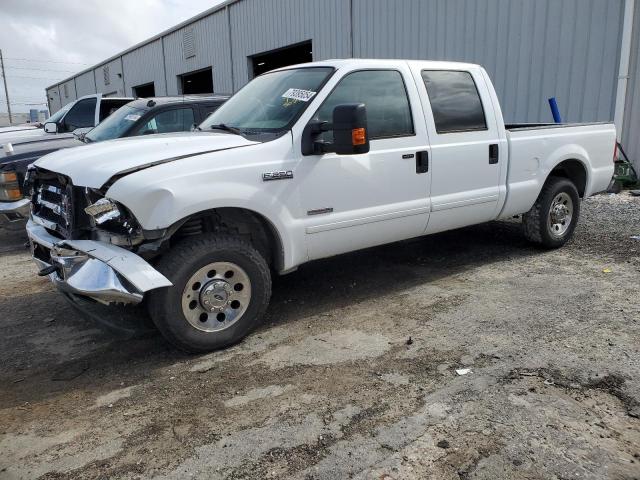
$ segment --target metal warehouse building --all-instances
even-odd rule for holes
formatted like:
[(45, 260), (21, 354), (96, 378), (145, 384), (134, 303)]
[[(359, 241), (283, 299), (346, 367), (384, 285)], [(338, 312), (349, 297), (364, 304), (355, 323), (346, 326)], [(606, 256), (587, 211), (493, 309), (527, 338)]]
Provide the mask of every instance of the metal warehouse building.
[(621, 131), (623, 144), (635, 163), (640, 166), (640, 6), (633, 0), (231, 0), (46, 89), (51, 112), (78, 97), (92, 93), (141, 96), (215, 92), (234, 93), (256, 75), (273, 68), (306, 61), (346, 57), (450, 60), (479, 63), (485, 66), (493, 79), (508, 122), (552, 121), (547, 102), (548, 97), (557, 96), (564, 121), (615, 121)]

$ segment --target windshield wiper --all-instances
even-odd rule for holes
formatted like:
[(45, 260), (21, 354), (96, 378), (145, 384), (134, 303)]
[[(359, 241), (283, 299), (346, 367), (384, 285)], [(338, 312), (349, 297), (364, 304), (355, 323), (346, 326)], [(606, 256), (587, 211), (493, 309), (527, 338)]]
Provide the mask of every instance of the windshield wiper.
[(237, 128), (222, 123), (220, 124), (216, 124), (211, 126), (210, 128), (214, 130), (220, 130), (228, 132), (234, 134), (243, 136), (242, 135), (242, 131)]

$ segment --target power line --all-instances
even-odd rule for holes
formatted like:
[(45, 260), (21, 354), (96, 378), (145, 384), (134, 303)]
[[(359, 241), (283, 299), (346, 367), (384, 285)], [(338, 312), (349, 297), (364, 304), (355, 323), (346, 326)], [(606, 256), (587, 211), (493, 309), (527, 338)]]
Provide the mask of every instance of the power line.
[(7, 78), (12, 78), (33, 79), (39, 79), (53, 81), (58, 81), (62, 78), (60, 77), (55, 78), (47, 77), (35, 77), (31, 76), (11, 75), (6, 75)]
[(5, 59), (10, 60), (14, 60), (29, 61), (33, 62), (50, 63), (57, 63), (75, 65), (90, 65), (90, 64), (82, 62), (78, 62), (56, 61), (47, 60), (35, 59), (21, 58), (13, 57), (5, 57)]
[(58, 70), (46, 69), (31, 67), (23, 67), (7, 66), (4, 68), (9, 69), (32, 70), (37, 71), (53, 72), (68, 73), (73, 73), (76, 71)]

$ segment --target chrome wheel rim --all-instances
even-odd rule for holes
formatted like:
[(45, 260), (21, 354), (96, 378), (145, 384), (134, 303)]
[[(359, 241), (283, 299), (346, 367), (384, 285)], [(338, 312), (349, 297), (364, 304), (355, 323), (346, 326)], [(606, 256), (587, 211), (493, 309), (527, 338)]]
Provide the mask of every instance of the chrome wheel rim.
[(182, 295), (182, 307), (183, 313), (188, 322), (196, 329), (207, 332), (216, 332), (228, 328), (237, 322), (247, 310), (251, 297), (251, 282), (246, 272), (236, 264), (228, 262), (215, 262), (202, 267), (190, 277), (185, 286)]
[(574, 211), (573, 201), (567, 193), (561, 192), (555, 196), (551, 204), (548, 216), (548, 226), (551, 234), (556, 237), (562, 237), (570, 227)]

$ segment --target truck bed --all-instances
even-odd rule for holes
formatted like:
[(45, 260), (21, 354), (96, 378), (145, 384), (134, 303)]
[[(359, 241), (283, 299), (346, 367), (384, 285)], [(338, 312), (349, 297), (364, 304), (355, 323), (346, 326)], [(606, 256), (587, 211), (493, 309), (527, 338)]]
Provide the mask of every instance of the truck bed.
[(613, 160), (616, 130), (612, 123), (591, 123), (587, 124), (505, 124), (509, 155), (508, 171), (506, 177), (507, 200), (499, 217), (506, 218), (526, 212), (531, 208), (540, 192), (545, 180), (554, 166), (562, 162), (572, 162), (575, 168), (591, 165), (591, 171), (588, 167), (584, 168), (586, 179), (584, 188), (578, 187), (582, 197), (586, 197), (606, 189), (612, 177), (614, 168)]

